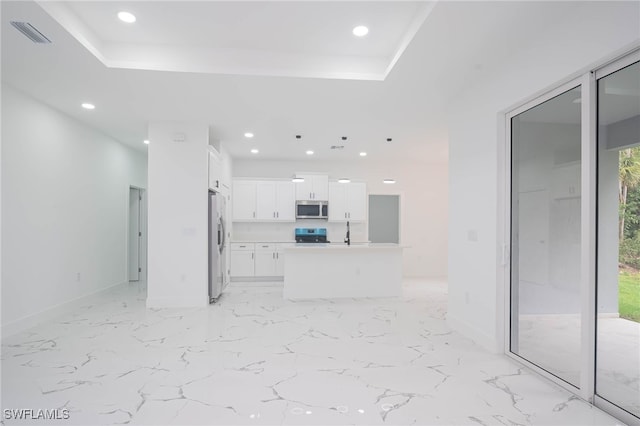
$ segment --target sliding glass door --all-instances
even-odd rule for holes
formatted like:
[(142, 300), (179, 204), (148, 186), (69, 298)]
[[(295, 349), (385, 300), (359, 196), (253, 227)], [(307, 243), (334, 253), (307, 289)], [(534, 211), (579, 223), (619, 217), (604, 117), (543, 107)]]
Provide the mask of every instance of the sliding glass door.
[(640, 50), (593, 70), (506, 114), (507, 196), (509, 200), (505, 230), (510, 239), (510, 258), (507, 277), (508, 332), (505, 352), (542, 374), (629, 424), (640, 424)]
[(596, 378), (596, 395), (640, 418), (640, 61), (597, 79), (598, 161), (598, 258), (597, 291)]
[(580, 252), (581, 197), (580, 186), (581, 156), (581, 89), (578, 85), (511, 118), (512, 147), (511, 151), (512, 249), (511, 278), (511, 351), (575, 387), (579, 387), (581, 343)]

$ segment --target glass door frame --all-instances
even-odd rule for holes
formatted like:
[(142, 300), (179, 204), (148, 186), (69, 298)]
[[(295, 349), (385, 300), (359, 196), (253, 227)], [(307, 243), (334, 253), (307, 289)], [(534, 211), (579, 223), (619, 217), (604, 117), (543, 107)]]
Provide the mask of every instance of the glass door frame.
[[(597, 324), (596, 310), (594, 306), (594, 317), (592, 322), (594, 331), (594, 345), (593, 349), (594, 355), (594, 366), (593, 370), (594, 374), (593, 401), (592, 401), (595, 406), (609, 413), (630, 425), (640, 424), (640, 420), (632, 414), (596, 394), (595, 377), (597, 365), (595, 361), (595, 356), (596, 346), (595, 336)], [(640, 50), (636, 50), (621, 58), (596, 69), (592, 74), (593, 78), (594, 90), (598, 90), (596, 85), (598, 80), (616, 72), (632, 64), (640, 61)], [(595, 136), (597, 133), (597, 117), (594, 112), (594, 125), (591, 127)], [(594, 110), (597, 111), (596, 98), (593, 105)], [(594, 280), (594, 289), (597, 284)], [(598, 259), (594, 257), (594, 263)]]
[[(535, 94), (526, 100), (498, 114), (498, 166), (498, 206), (497, 241), (501, 243), (498, 258), (502, 272), (498, 272), (498, 306), (502, 306), (502, 321), (497, 324), (498, 335), (504, 335), (503, 351), (506, 355), (588, 402), (629, 424), (640, 424), (635, 416), (595, 394), (596, 355), (597, 287), (597, 142), (597, 80), (640, 60), (640, 48), (634, 47), (573, 75), (548, 89)], [(581, 347), (579, 388), (570, 384), (511, 351), (512, 332), (511, 327), (512, 310), (511, 259), (518, 249), (512, 246), (512, 227), (517, 219), (512, 217), (512, 140), (511, 128), (512, 118), (580, 85), (581, 87), (581, 266), (580, 288), (581, 322)]]

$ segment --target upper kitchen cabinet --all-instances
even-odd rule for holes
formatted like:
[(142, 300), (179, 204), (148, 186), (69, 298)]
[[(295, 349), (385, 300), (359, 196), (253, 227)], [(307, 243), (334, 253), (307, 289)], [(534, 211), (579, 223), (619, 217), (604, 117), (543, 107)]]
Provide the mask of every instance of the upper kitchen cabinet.
[(221, 186), (222, 174), (222, 160), (220, 156), (215, 152), (213, 150), (209, 150), (208, 155), (208, 167), (209, 189), (219, 190)]
[(295, 221), (295, 191), (294, 184), (289, 181), (259, 181), (257, 184), (257, 220), (262, 221)]
[(333, 182), (329, 184), (329, 221), (338, 222), (344, 222), (348, 221), (355, 222), (361, 222), (366, 221), (367, 203), (366, 183), (341, 183)]
[(257, 181), (241, 180), (234, 180), (232, 187), (233, 221), (255, 221), (257, 218)]
[(299, 182), (295, 183), (295, 190), (296, 200), (306, 200), (327, 201), (329, 197), (329, 188), (328, 175), (298, 174), (296, 174), (297, 177), (304, 178), (304, 182)]
[(294, 184), (289, 181), (274, 181), (234, 180), (232, 197), (233, 201), (233, 221), (268, 222), (277, 221), (284, 222), (295, 222), (295, 191)]

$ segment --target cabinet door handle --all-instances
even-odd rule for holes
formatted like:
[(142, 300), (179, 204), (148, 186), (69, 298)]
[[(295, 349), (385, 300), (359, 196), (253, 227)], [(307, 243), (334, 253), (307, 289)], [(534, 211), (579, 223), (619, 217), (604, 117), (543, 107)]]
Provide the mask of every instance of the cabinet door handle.
[(256, 214), (254, 211), (253, 213), (253, 218), (257, 217), (256, 216)]
[(350, 218), (350, 211), (348, 214), (348, 218)]
[(273, 213), (273, 217), (275, 218), (276, 217), (276, 213), (274, 211)]
[(276, 217), (279, 218), (279, 212), (276, 212)]
[(252, 253), (252, 261), (254, 258), (254, 253)]
[(345, 211), (344, 217), (347, 218), (347, 214)]
[(276, 253), (276, 258), (279, 259), (279, 253)]

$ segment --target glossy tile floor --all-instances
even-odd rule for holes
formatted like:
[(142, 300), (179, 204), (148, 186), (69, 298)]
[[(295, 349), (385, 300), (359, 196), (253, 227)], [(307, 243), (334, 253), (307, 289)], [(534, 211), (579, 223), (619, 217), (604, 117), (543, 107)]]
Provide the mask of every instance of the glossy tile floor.
[[(2, 408), (68, 409), (70, 418), (53, 424), (170, 424), (405, 425), (529, 425), (617, 425), (616, 420), (505, 357), (491, 354), (449, 329), (446, 324), (446, 285), (440, 282), (406, 282), (402, 299), (324, 300), (293, 302), (283, 300), (281, 287), (232, 287), (217, 304), (206, 308), (146, 310), (144, 289), (134, 285), (120, 287), (75, 313), (2, 341)], [(4, 419), (4, 424), (26, 424), (30, 422)]]
[[(637, 415), (640, 415), (640, 323), (621, 318), (609, 317), (598, 318), (596, 382), (598, 395)], [(574, 384), (579, 384), (581, 346), (580, 339), (580, 317), (576, 315), (560, 315), (547, 314), (543, 315), (524, 315), (520, 317), (520, 355), (550, 372)]]

